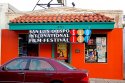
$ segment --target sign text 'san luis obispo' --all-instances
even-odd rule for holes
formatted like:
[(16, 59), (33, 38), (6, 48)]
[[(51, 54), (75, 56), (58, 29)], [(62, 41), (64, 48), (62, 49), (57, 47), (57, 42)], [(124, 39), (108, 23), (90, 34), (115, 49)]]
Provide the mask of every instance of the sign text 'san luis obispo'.
[(69, 43), (69, 36), (70, 38), (69, 33), (71, 31), (67, 30), (29, 30), (29, 35), (28, 42), (31, 43), (40, 43), (44, 42), (42, 43), (47, 42), (51, 42), (49, 43), (58, 42), (62, 42)]

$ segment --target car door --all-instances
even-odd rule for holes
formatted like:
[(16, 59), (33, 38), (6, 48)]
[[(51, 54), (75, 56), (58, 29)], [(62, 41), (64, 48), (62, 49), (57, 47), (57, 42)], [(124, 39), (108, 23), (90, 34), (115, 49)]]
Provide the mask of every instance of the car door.
[(51, 78), (52, 79), (56, 72), (53, 66), (48, 62), (44, 60), (40, 59), (31, 59), (29, 67), (29, 70), (26, 72), (25, 77), (25, 82), (31, 83), (29, 82), (35, 83), (39, 83), (37, 82), (42, 83), (50, 83)]
[(24, 80), (25, 73), (24, 72), (25, 69), (28, 61), (28, 59), (16, 59), (12, 61), (3, 66), (2, 67), (0, 71), (0, 83), (22, 83)]

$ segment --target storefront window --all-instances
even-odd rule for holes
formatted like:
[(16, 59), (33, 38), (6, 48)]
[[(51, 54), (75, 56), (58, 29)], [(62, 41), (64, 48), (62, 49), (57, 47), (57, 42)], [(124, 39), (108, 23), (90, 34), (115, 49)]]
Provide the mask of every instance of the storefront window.
[(27, 44), (28, 46), (27, 42), (27, 38), (26, 34), (20, 34), (18, 38), (19, 40), (19, 56), (27, 56)]
[(19, 38), (18, 36), (19, 42), (19, 56), (38, 56), (38, 44), (32, 44), (28, 43), (28, 34), (19, 34)]
[(88, 63), (94, 63), (107, 62), (107, 52), (106, 47), (107, 49), (106, 37), (107, 39), (106, 35), (102, 34), (104, 35), (100, 34), (92, 34), (89, 41), (87, 41), (89, 42), (85, 44), (85, 62)]

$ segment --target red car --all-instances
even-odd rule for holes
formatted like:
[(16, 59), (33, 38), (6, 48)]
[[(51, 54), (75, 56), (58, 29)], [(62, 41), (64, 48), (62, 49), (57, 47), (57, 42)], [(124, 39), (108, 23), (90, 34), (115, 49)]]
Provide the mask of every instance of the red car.
[(34, 57), (18, 57), (20, 58), (16, 58), (12, 60), (0, 67), (0, 83), (89, 83), (88, 74), (89, 73), (85, 70), (79, 70), (63, 62), (53, 59), (46, 58)]

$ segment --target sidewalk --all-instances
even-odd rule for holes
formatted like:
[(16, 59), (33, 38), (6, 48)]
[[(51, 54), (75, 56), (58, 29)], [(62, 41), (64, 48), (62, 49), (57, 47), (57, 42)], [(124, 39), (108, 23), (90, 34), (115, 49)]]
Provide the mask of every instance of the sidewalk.
[(125, 83), (125, 80), (119, 80), (107, 79), (102, 79), (90, 78), (90, 83)]
[(124, 81), (125, 79), (125, 64), (124, 62), (124, 68), (123, 66), (124, 70), (123, 68), (124, 74)]

